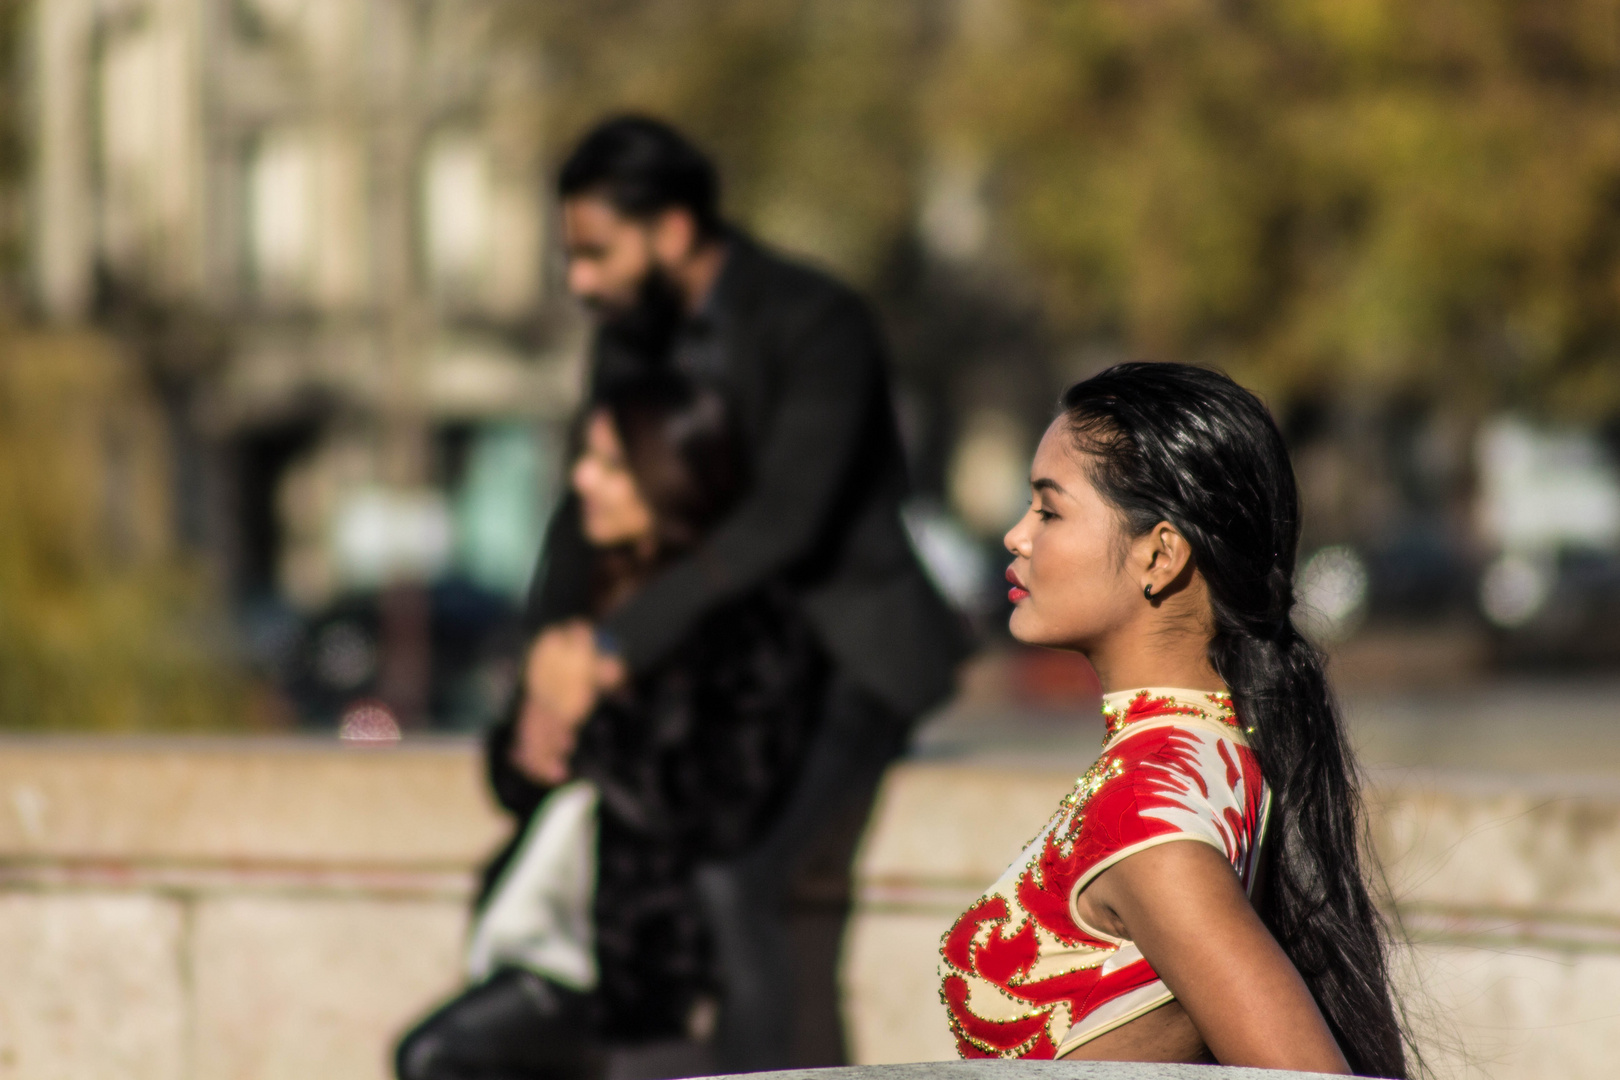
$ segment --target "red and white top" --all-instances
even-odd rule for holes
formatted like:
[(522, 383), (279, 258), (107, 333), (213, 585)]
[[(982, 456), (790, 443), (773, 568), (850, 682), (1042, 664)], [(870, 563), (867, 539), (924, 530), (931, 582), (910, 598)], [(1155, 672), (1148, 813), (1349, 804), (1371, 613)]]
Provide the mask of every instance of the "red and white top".
[(1252, 888), (1271, 797), (1227, 694), (1155, 688), (1108, 694), (1103, 703), (1107, 732), (1100, 759), (1081, 777), (1054, 816), (996, 883), (959, 918), (942, 942), (942, 995), (962, 1057), (1054, 1058), (1171, 1000), (1173, 995), (1132, 942), (1087, 926), (1076, 905), (1082, 890), (1107, 867), (1150, 846), (1178, 840), (1203, 841), (1225, 853), (1247, 890)]

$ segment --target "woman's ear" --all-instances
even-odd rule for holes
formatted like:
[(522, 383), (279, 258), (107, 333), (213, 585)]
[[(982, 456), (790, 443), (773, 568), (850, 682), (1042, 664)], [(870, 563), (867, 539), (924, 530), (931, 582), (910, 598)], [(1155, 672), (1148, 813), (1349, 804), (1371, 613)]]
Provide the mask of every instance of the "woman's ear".
[(1144, 596), (1150, 599), (1160, 596), (1164, 591), (1180, 581), (1191, 560), (1190, 544), (1174, 525), (1167, 521), (1160, 521), (1132, 545), (1132, 563), (1141, 580)]

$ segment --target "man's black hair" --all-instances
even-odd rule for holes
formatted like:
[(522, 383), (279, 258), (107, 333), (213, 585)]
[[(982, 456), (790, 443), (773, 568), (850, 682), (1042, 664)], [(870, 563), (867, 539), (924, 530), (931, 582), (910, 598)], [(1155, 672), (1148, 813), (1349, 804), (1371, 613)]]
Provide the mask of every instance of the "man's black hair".
[(609, 119), (591, 130), (568, 157), (559, 172), (558, 191), (563, 199), (589, 194), (601, 196), (622, 215), (645, 220), (673, 207), (689, 210), (701, 235), (709, 238), (720, 231), (718, 174), (709, 158), (669, 124), (648, 117), (629, 115)]

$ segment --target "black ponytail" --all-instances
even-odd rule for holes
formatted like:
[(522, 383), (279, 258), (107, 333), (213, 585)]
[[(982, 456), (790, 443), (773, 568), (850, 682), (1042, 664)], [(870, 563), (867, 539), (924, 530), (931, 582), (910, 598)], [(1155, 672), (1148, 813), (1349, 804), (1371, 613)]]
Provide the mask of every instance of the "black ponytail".
[(1141, 535), (1161, 521), (1170, 521), (1189, 540), (1195, 565), (1209, 587), (1215, 625), (1208, 658), (1229, 689), (1274, 797), (1256, 901), (1257, 911), (1304, 979), (1353, 1070), (1358, 1075), (1406, 1078), (1406, 1042), (1390, 988), (1386, 928), (1371, 898), (1362, 865), (1363, 810), (1347, 740), (1325, 678), (1323, 656), (1292, 624), (1293, 576), (1300, 525), (1298, 496), (1284, 441), (1267, 409), (1255, 396), (1222, 374), (1181, 364), (1120, 364), (1071, 387), (1062, 397), (1063, 412), (1078, 449), (1091, 456), (1091, 477), (1099, 492), (1122, 512), (1131, 535)]

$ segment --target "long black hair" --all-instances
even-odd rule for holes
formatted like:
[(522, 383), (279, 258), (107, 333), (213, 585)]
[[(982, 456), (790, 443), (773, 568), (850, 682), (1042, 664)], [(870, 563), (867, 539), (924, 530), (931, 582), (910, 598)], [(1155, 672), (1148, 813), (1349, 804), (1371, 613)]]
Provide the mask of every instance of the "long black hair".
[(1275, 801), (1256, 904), (1259, 915), (1299, 971), (1353, 1070), (1360, 1075), (1406, 1078), (1405, 1037), (1390, 987), (1385, 925), (1370, 895), (1361, 856), (1364, 821), (1358, 783), (1341, 721), (1326, 682), (1322, 655), (1297, 631), (1291, 616), (1300, 513), (1295, 480), (1284, 441), (1268, 410), (1255, 395), (1218, 372), (1178, 364), (1126, 362), (1070, 387), (1062, 397), (1063, 417), (1077, 449), (1089, 456), (1090, 477), (1100, 494), (1120, 511), (1133, 538), (1168, 520), (1189, 541), (1194, 565), (1208, 586), (1215, 625), (1208, 658), (1229, 689)]

